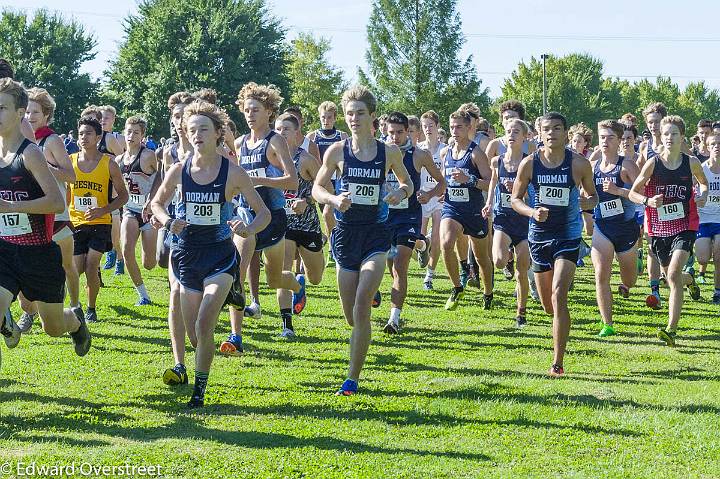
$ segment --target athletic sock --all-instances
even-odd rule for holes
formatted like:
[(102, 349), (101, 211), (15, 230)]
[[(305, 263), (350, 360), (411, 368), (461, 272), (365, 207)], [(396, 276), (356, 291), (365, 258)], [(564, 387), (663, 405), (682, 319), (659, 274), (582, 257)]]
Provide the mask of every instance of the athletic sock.
[(195, 380), (193, 392), (192, 396), (204, 399), (205, 393), (207, 387), (209, 372), (196, 371), (195, 376)]
[(139, 285), (135, 287), (135, 288), (140, 296), (140, 297), (145, 299), (149, 299), (149, 296), (146, 288), (144, 284)]
[(659, 291), (659, 287), (660, 281), (658, 280), (652, 280), (651, 279), (650, 284), (651, 291), (656, 292), (654, 291)]
[(426, 273), (426, 277), (433, 278), (434, 276), (435, 270), (430, 268), (427, 268)]
[(293, 330), (294, 331), (292, 323), (292, 309), (288, 308), (284, 308), (280, 310), (284, 330), (285, 329)]
[(399, 324), (401, 312), (401, 309), (393, 307), (391, 309), (389, 321), (395, 324)]

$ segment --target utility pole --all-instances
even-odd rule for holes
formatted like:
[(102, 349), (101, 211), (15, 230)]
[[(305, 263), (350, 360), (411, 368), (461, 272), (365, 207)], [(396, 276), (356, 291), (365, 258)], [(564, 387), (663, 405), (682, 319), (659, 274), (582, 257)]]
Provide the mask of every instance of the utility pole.
[(547, 87), (546, 66), (546, 61), (550, 56), (547, 54), (542, 54), (541, 57), (543, 64), (543, 114), (547, 114)]

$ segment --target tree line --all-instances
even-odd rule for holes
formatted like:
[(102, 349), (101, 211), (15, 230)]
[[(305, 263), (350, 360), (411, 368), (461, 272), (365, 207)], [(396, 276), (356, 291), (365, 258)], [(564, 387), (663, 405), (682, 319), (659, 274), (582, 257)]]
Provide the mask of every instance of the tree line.
[[(349, 85), (343, 71), (329, 62), (330, 41), (304, 32), (289, 42), (284, 24), (269, 11), (266, 0), (142, 0), (135, 12), (123, 20), (125, 36), (100, 82), (81, 72), (82, 65), (96, 57), (97, 39), (79, 23), (42, 9), (30, 15), (5, 9), (0, 16), (0, 55), (15, 65), (17, 78), (27, 85), (48, 88), (58, 104), (54, 127), (59, 131), (73, 130), (78, 113), (90, 103), (115, 105), (120, 120), (140, 112), (148, 119), (151, 135), (169, 136), (167, 97), (178, 90), (215, 89), (218, 104), (226, 109), (241, 131), (247, 129), (235, 102), (237, 92), (246, 81), (276, 84), (283, 92), (286, 104), (300, 106), (311, 129), (320, 126), (316, 106), (327, 99), (339, 102), (341, 92)], [(367, 26), (366, 70), (358, 68), (357, 77), (378, 95), (380, 113), (396, 110), (418, 115), (432, 108), (444, 119), (462, 103), (475, 101), (485, 117), (498, 126), (497, 105), (509, 98), (524, 101), (530, 119), (542, 114), (542, 62), (534, 57), (518, 66), (503, 83), (500, 97), (492, 98), (479, 77), (472, 55), (462, 59), (459, 52), (464, 42), (456, 0), (374, 0)], [(591, 127), (604, 118), (618, 118), (627, 112), (637, 115), (651, 102), (662, 101), (672, 113), (683, 116), (691, 134), (698, 119), (720, 119), (720, 94), (702, 81), (690, 83), (682, 90), (669, 76), (635, 82), (604, 76), (602, 60), (579, 53), (560, 57), (550, 55), (546, 61), (548, 108), (564, 112), (572, 123), (583, 121)]]

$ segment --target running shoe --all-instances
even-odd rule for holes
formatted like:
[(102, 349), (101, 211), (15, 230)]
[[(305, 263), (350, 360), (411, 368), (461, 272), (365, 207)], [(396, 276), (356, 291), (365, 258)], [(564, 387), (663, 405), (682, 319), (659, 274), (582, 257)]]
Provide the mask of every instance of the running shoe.
[(188, 384), (188, 377), (187, 372), (185, 366), (181, 364), (176, 364), (173, 368), (169, 368), (165, 370), (162, 377), (164, 384), (171, 386)]
[(603, 324), (602, 328), (598, 335), (600, 337), (606, 337), (611, 336), (616, 334), (616, 331), (612, 325)]
[(124, 261), (120, 260), (116, 262), (114, 275), (121, 275), (125, 274), (125, 268)]
[(516, 324), (516, 328), (519, 329), (523, 329), (527, 324), (526, 316), (522, 315), (517, 315), (515, 318)]
[(646, 297), (646, 305), (652, 309), (657, 310), (661, 308), (662, 304), (662, 300), (658, 290), (650, 292), (652, 293)]
[(141, 297), (135, 304), (135, 306), (144, 306), (151, 305), (153, 304), (151, 300), (150, 299), (145, 297)]
[(254, 319), (260, 319), (262, 315), (261, 308), (258, 303), (254, 302), (244, 308), (244, 317), (248, 317)]
[(424, 281), (423, 286), (424, 290), (433, 290), (433, 282), (431, 278), (427, 278), (427, 276)]
[(503, 273), (506, 280), (512, 280), (515, 274), (514, 265), (514, 260), (510, 260), (506, 265), (504, 269), (503, 268)]
[(585, 265), (584, 261), (581, 257), (580, 259), (578, 259), (576, 263), (576, 267), (584, 267)]
[(699, 284), (706, 284), (706, 282), (705, 273), (702, 273), (701, 271), (696, 279), (696, 282)]
[(84, 317), (86, 323), (95, 323), (99, 321), (97, 315), (96, 310), (93, 308), (88, 308), (87, 312), (86, 312)]
[(399, 324), (398, 324), (391, 320), (388, 320), (387, 324), (385, 326), (383, 331), (387, 334), (392, 335), (398, 334), (400, 329)]
[(292, 294), (292, 306), (294, 314), (299, 315), (305, 308), (307, 299), (306, 294), (305, 287), (306, 281), (304, 275), (300, 274), (296, 274), (296, 278), (301, 288), (299, 292)]
[(418, 251), (418, 256), (417, 254), (419, 268), (423, 269), (426, 268), (429, 262), (430, 258), (430, 250), (431, 246), (429, 242), (430, 241), (426, 241), (426, 246), (424, 251)]
[(492, 293), (488, 295), (487, 294), (483, 294), (483, 310), (492, 310), (492, 305), (493, 295)]
[(91, 345), (91, 335), (88, 328), (81, 308), (71, 308), (71, 310), (79, 321), (80, 322), (80, 326), (78, 330), (69, 334), (71, 336), (76, 354), (81, 357), (85, 356), (89, 352)]
[(202, 397), (197, 395), (193, 395), (187, 404), (187, 408), (192, 409), (200, 408), (204, 407), (204, 397)]
[(712, 300), (713, 304), (718, 305), (720, 305), (720, 293), (714, 293), (713, 296)]
[(461, 287), (455, 287), (452, 291), (450, 296), (446, 302), (445, 309), (449, 311), (452, 311), (456, 309), (460, 301), (464, 295), (464, 289)]
[(382, 300), (382, 296), (380, 292), (381, 291), (377, 291), (374, 296), (372, 302), (372, 307), (374, 308), (378, 308), (381, 304)]
[(480, 284), (477, 267), (471, 266), (469, 266), (468, 277), (467, 284), (471, 286), (476, 288), (480, 288)]
[(699, 300), (701, 296), (701, 292), (699, 286), (698, 286), (693, 277), (693, 282), (690, 284), (686, 286), (688, 291), (690, 295), (693, 300)]
[(676, 332), (670, 332), (664, 329), (660, 328), (657, 334), (658, 338), (662, 341), (668, 346), (673, 347), (676, 345)]
[(106, 253), (106, 260), (104, 266), (103, 264), (103, 269), (105, 270), (109, 270), (115, 267), (116, 263), (117, 255), (115, 250), (112, 250)]
[(343, 383), (339, 390), (334, 394), (337, 396), (350, 396), (356, 394), (358, 389), (358, 382), (350, 379), (346, 379)]
[(5, 314), (3, 323), (0, 327), (0, 332), (4, 337), (6, 345), (9, 349), (15, 348), (19, 342), (21, 334), (21, 332), (18, 326), (13, 319), (9, 309), (8, 309)]
[(37, 314), (32, 314), (24, 312), (20, 319), (17, 323), (18, 327), (22, 333), (26, 333), (30, 331), (34, 323), (35, 318)]
[(288, 328), (284, 327), (281, 332), (280, 336), (287, 339), (292, 339), (296, 337), (296, 334), (293, 329)]
[(230, 305), (234, 307), (238, 310), (245, 310), (245, 299), (244, 292), (242, 286), (238, 281), (234, 281), (232, 284), (225, 301), (224, 305)]
[(628, 298), (629, 296), (630, 291), (628, 287), (623, 284), (620, 284), (618, 287), (618, 293), (624, 298)]
[(564, 376), (564, 369), (563, 367), (556, 364), (553, 364), (550, 369), (548, 375), (549, 373), (550, 378), (560, 378)]
[(220, 345), (219, 352), (224, 355), (231, 356), (237, 356), (241, 355), (244, 351), (242, 343), (242, 339), (240, 335), (235, 334), (231, 333), (228, 337), (229, 338)]

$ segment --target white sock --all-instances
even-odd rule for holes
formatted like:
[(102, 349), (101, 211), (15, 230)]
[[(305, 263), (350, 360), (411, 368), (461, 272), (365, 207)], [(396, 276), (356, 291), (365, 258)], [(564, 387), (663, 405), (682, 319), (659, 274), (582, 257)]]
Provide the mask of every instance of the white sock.
[(401, 309), (395, 308), (393, 308), (395, 307), (391, 308), (390, 318), (390, 322), (392, 322), (395, 324), (399, 324)]
[(427, 269), (426, 274), (426, 278), (433, 278), (434, 276), (434, 269), (428, 268)]
[(148, 293), (144, 284), (142, 284), (140, 285), (135, 287), (137, 291), (141, 298), (149, 299), (149, 297)]

